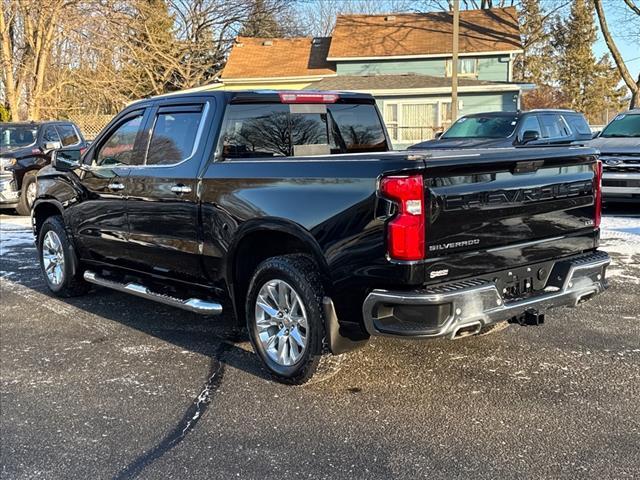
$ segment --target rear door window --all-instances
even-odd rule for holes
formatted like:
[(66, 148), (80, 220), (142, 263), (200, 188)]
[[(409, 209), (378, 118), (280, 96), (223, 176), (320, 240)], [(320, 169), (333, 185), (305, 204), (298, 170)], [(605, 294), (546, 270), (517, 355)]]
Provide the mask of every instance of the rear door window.
[(60, 136), (63, 147), (69, 146), (76, 145), (80, 143), (80, 139), (75, 129), (72, 125), (57, 125), (56, 128)]
[(540, 123), (536, 115), (529, 115), (523, 120), (519, 135), (519, 140), (523, 139), (524, 132), (529, 131), (533, 131), (537, 132), (539, 137), (542, 137), (541, 126), (540, 128)]
[(545, 114), (540, 116), (540, 120), (542, 127), (543, 138), (551, 138), (549, 139), (570, 137), (571, 133), (563, 119), (559, 114)]
[(584, 135), (591, 136), (591, 130), (585, 118), (581, 115), (576, 114), (572, 115), (566, 114), (564, 117), (566, 121), (574, 132), (579, 135)]
[(386, 138), (381, 122), (374, 105), (368, 104), (230, 104), (227, 109), (221, 141), (221, 150), (223, 158), (263, 158), (318, 155), (326, 155), (334, 153), (345, 153), (383, 151), (388, 149)]
[(151, 165), (169, 165), (179, 163), (191, 157), (195, 149), (195, 142), (202, 115), (202, 105), (179, 107), (169, 107), (161, 108), (156, 116), (148, 148), (146, 164)]

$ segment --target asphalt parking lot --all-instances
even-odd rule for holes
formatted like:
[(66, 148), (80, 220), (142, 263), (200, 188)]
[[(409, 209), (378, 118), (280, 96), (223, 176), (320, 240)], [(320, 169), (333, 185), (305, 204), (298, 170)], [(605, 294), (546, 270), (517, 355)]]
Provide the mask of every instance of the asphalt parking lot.
[(405, 342), (377, 339), (345, 360), (342, 371), (327, 382), (292, 388), (269, 381), (247, 343), (232, 341), (229, 319), (209, 319), (104, 289), (66, 301), (50, 296), (41, 277), (26, 218), (0, 215), (0, 385), (0, 477), (8, 479), (143, 478), (240, 479), (325, 478), (373, 479), (458, 478), (639, 478), (640, 470), (640, 217), (638, 207), (607, 209), (603, 224), (603, 247), (613, 255), (608, 293), (579, 308), (550, 312), (544, 327), (509, 327), (495, 334), (453, 341)]

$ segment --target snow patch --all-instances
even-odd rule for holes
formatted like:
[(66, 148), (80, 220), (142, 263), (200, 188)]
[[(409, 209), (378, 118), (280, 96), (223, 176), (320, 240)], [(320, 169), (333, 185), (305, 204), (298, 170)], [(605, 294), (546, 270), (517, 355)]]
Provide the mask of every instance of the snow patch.
[(11, 251), (17, 249), (17, 247), (23, 248), (26, 246), (34, 246), (34, 237), (31, 228), (31, 221), (29, 217), (15, 217), (2, 215), (0, 218), (0, 255), (5, 255), (9, 256)]

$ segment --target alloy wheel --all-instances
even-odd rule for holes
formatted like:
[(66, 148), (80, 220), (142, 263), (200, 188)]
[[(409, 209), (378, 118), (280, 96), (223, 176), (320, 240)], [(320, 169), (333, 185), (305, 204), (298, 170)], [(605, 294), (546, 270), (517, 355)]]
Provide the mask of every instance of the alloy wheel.
[(26, 197), (27, 205), (30, 209), (32, 207), (36, 197), (37, 189), (36, 183), (37, 182), (33, 181), (27, 186)]
[(268, 357), (273, 361), (282, 366), (291, 366), (298, 362), (302, 357), (307, 347), (308, 329), (307, 315), (300, 296), (289, 284), (282, 280), (275, 279), (267, 281), (260, 289), (255, 303), (255, 320), (257, 328), (258, 338)]
[(50, 283), (55, 286), (59, 286), (63, 281), (65, 262), (63, 246), (59, 236), (55, 231), (50, 230), (45, 233), (42, 245), (42, 259), (44, 271)]

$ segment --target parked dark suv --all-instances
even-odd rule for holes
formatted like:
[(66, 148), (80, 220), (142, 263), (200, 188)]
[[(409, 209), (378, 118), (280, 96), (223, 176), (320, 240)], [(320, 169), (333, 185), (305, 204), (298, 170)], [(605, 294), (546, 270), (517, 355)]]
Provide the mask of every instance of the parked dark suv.
[(438, 138), (413, 145), (409, 149), (426, 149), (495, 148), (528, 145), (567, 144), (588, 141), (592, 138), (592, 133), (584, 116), (580, 113), (570, 110), (550, 110), (546, 109), (514, 112), (493, 112), (473, 114), (461, 117), (446, 131)]
[(36, 191), (35, 179), (38, 170), (50, 163), (50, 152), (56, 149), (81, 149), (85, 147), (85, 141), (76, 125), (67, 121), (53, 121), (47, 122), (12, 123), (0, 123), (0, 208), (14, 208), (22, 215), (29, 215)]

